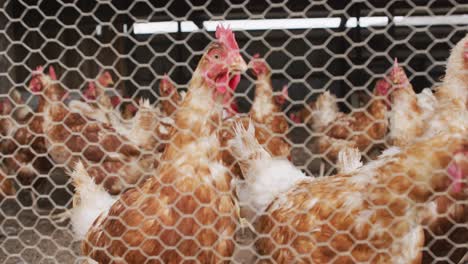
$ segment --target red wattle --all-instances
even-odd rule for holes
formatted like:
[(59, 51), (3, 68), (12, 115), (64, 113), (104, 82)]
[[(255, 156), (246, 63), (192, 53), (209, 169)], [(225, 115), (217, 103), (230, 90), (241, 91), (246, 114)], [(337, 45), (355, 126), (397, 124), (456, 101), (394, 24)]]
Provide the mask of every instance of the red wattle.
[(229, 74), (226, 72), (220, 77), (216, 79), (216, 89), (218, 93), (223, 94), (227, 91), (227, 87), (229, 80)]
[(238, 75), (234, 75), (229, 81), (229, 86), (232, 91), (235, 91), (237, 87), (240, 82), (241, 77), (240, 74), (236, 74)]
[(223, 94), (227, 91), (227, 87), (223, 85), (217, 85), (217, 89), (216, 87), (218, 93)]

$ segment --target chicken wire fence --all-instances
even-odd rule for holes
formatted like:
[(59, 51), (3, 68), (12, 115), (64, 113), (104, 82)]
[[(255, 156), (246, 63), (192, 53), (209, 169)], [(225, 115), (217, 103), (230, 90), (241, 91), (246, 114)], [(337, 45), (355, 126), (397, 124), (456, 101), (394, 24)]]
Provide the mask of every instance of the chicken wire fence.
[[(222, 260), (243, 263), (253, 263), (260, 260), (281, 263), (346, 263), (364, 261), (390, 263), (386, 257), (361, 259), (353, 251), (372, 237), (351, 239), (354, 248), (345, 246), (351, 240), (340, 236), (347, 231), (330, 228), (313, 231), (301, 228), (294, 221), (301, 223), (312, 221), (302, 213), (287, 212), (291, 222), (280, 220), (275, 232), (259, 233), (259, 223), (247, 224), (244, 203), (240, 207), (241, 221), (236, 213), (208, 209), (217, 205), (230, 192), (239, 194), (229, 199), (236, 201), (241, 195), (232, 184), (227, 190), (217, 187), (208, 191), (214, 200), (207, 202), (189, 198), (201, 195), (196, 187), (183, 191), (179, 181), (164, 175), (183, 172), (166, 171), (160, 154), (174, 142), (169, 135), (180, 106), (199, 61), (211, 42), (216, 39), (215, 32), (219, 20), (233, 29), (242, 57), (248, 62), (264, 62), (271, 71), (271, 85), (279, 112), (260, 103), (259, 108), (251, 107), (265, 94), (257, 93), (261, 70), (249, 63), (250, 69), (243, 75), (232, 99), (234, 115), (248, 115), (281, 116), (281, 121), (266, 118), (261, 128), (264, 146), (275, 155), (286, 156), (307, 175), (328, 176), (340, 171), (335, 145), (320, 141), (324, 137), (337, 139), (342, 145), (360, 148), (364, 165), (390, 146), (385, 124), (388, 113), (379, 117), (372, 107), (374, 98), (391, 101), (385, 94), (375, 94), (378, 81), (396, 82), (394, 61), (396, 57), (417, 93), (440, 84), (451, 49), (466, 35), (468, 4), (464, 1), (302, 1), (254, 0), (116, 1), (15, 0), (2, 2), (0, 13), (1, 145), (2, 199), (0, 207), (0, 258), (3, 263), (78, 263), (83, 261), (81, 243), (65, 213), (60, 220), (55, 215), (79, 204), (70, 175), (79, 159), (84, 163), (89, 173), (114, 196), (109, 201), (99, 196), (93, 196), (97, 205), (110, 203), (122, 196), (125, 202), (137, 195), (146, 178), (155, 178), (163, 183), (153, 191), (157, 201), (148, 202), (152, 206), (169, 208), (173, 222), (143, 210), (136, 212), (132, 206), (145, 206), (145, 200), (140, 205), (120, 203), (121, 210), (113, 206), (115, 217), (108, 220), (108, 244), (100, 244), (103, 250), (93, 256), (98, 262), (139, 263), (178, 262), (214, 263)], [(468, 248), (466, 197), (436, 190), (437, 194), (456, 205), (458, 214), (443, 213), (437, 217), (444, 221), (435, 226), (425, 226), (421, 263), (462, 263)], [(136, 115), (153, 108), (158, 123), (154, 138), (135, 133), (119, 134), (119, 124), (130, 132)], [(339, 116), (333, 116), (328, 130), (317, 128), (317, 119), (327, 119), (327, 112), (312, 113), (326, 90), (337, 98)], [(49, 76), (51, 83), (63, 87), (63, 91), (49, 93), (36, 87), (33, 80), (42, 74)], [(402, 238), (388, 230), (388, 236), (375, 251), (385, 255)], [(337, 233), (311, 247), (302, 239), (308, 232)], [(140, 230), (149, 223), (137, 224), (132, 220), (146, 217), (159, 225), (149, 234)], [(108, 106), (121, 117), (118, 121), (98, 115)], [(279, 244), (276, 250), (260, 249), (265, 240)], [(235, 222), (233, 230), (223, 233), (221, 221)], [(60, 113), (52, 113), (46, 105), (62, 102)], [(87, 114), (76, 126), (72, 110)], [(324, 185), (330, 193), (341, 192), (338, 186)], [(263, 182), (264, 188), (279, 188), (273, 183)], [(321, 202), (305, 196), (308, 205)], [(378, 111), (390, 111), (384, 103)], [(320, 257), (310, 257), (311, 252), (320, 252)], [(221, 247), (236, 248), (222, 253)], [(286, 143), (288, 151), (277, 150)], [(200, 145), (193, 152), (204, 151)], [(384, 207), (399, 206), (389, 202)], [(332, 213), (328, 220), (332, 223), (335, 219)], [(117, 248), (105, 254), (106, 248)], [(405, 236), (413, 244), (420, 243)], [(220, 255), (211, 256), (210, 249)], [(350, 122), (346, 117), (359, 118)], [(254, 199), (269, 199), (260, 195)], [(356, 133), (365, 138), (357, 140)], [(399, 263), (410, 263), (401, 258)]]

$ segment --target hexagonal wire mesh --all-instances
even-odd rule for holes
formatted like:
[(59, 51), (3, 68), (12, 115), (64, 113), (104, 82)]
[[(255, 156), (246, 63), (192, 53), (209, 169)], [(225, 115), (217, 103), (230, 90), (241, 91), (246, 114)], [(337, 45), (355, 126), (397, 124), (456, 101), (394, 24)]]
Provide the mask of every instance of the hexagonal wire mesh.
[[(2, 184), (0, 258), (4, 263), (75, 263), (81, 259), (80, 240), (102, 210), (81, 249), (99, 262), (116, 261), (142, 263), (146, 260), (177, 263), (187, 259), (211, 264), (222, 259), (245, 263), (263, 260), (290, 263), (300, 262), (341, 263), (360, 261), (407, 263), (414, 259), (426, 263), (459, 263), (467, 251), (468, 234), (465, 191), (457, 192), (447, 188), (447, 176), (466, 175), (466, 109), (443, 105), (443, 91), (434, 98), (427, 88), (436, 87), (443, 76), (459, 78), (444, 71), (451, 48), (466, 34), (468, 4), (463, 0), (419, 1), (300, 1), (254, 0), (116, 1), (15, 0), (3, 2), (0, 13), (1, 153)], [(253, 69), (243, 75), (227, 110), (234, 116), (219, 122), (208, 107), (211, 95), (201, 104), (194, 99), (204, 91), (189, 83), (200, 61), (239, 56), (221, 52), (234, 48), (226, 41), (214, 50), (207, 48), (215, 38), (216, 20), (230, 20), (241, 54)], [(234, 147), (225, 142), (234, 136), (225, 131), (238, 131), (238, 138), (252, 139), (251, 134), (233, 126), (233, 121), (247, 115), (255, 122), (256, 138), (275, 156), (289, 156), (296, 167), (311, 175), (333, 175), (340, 169), (351, 177), (331, 176), (314, 182), (283, 161), (269, 161), (265, 154), (254, 152), (255, 140), (238, 140)], [(421, 131), (422, 126), (442, 121), (443, 128), (426, 127), (422, 130), (451, 128), (449, 135), (435, 136)], [(396, 89), (421, 93), (417, 110)], [(377, 162), (367, 163), (392, 145), (409, 145), (402, 156), (395, 147)], [(217, 140), (212, 120), (225, 128)], [(71, 170), (81, 189), (77, 194), (69, 175)], [(230, 181), (227, 170), (246, 180)], [(404, 74), (391, 64), (397, 57)], [(240, 170), (232, 155), (244, 160)], [(468, 87), (467, 82), (454, 82), (451, 86)], [(360, 151), (364, 168), (354, 156)], [(57, 213), (71, 207), (76, 210), (68, 211), (57, 217)], [(425, 139), (418, 145), (413, 142), (418, 136)], [(207, 49), (215, 53), (203, 59)], [(413, 87), (406, 85), (405, 72)], [(286, 85), (288, 96), (281, 92)], [(81, 160), (85, 166), (74, 165)]]

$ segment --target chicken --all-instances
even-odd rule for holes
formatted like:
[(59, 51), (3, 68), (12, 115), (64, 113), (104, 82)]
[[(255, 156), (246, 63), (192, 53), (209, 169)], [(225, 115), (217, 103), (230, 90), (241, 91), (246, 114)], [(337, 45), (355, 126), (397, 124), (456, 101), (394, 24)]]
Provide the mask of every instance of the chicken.
[(124, 124), (126, 119), (122, 117), (122, 113), (116, 108), (120, 103), (120, 99), (117, 95), (109, 96), (104, 89), (111, 87), (114, 83), (109, 72), (106, 71), (97, 78), (97, 84), (94, 82), (89, 82), (88, 87), (82, 92), (87, 102), (83, 102), (73, 101), (70, 105), (70, 109), (81, 113), (85, 118), (91, 119), (117, 127), (118, 127)]
[(445, 75), (442, 86), (436, 89), (436, 97), (439, 99), (445, 99), (454, 103), (458, 107), (462, 108), (463, 106), (468, 107), (468, 37), (468, 33), (463, 39), (459, 41), (453, 49), (447, 63), (446, 75)]
[[(455, 132), (466, 131), (468, 124), (468, 111), (466, 107), (468, 92), (468, 50), (468, 35), (459, 42), (452, 51), (447, 63), (447, 71), (442, 85), (435, 89), (435, 95), (428, 89), (423, 90), (421, 94), (416, 94), (408, 82), (403, 70), (399, 68), (398, 77), (405, 85), (401, 85), (395, 88), (391, 95), (392, 107), (390, 114), (390, 138), (392, 143), (397, 146), (404, 146), (412, 143), (420, 138), (430, 137), (443, 132)], [(468, 244), (468, 228), (458, 228), (454, 231), (456, 227), (465, 227), (468, 222), (468, 197), (466, 192), (449, 192), (449, 198), (445, 195), (435, 197), (428, 216), (427, 244), (432, 253), (424, 256), (427, 261), (431, 261), (433, 255), (448, 257), (456, 264), (467, 250), (460, 250), (460, 245)]]
[(346, 114), (339, 111), (335, 96), (331, 94), (327, 91), (318, 97), (317, 100), (296, 114), (290, 114), (290, 119), (296, 122), (306, 122), (316, 132), (322, 133), (314, 142), (314, 146), (315, 152), (322, 154), (333, 164), (336, 162), (339, 152), (344, 148), (357, 148), (362, 152), (366, 152), (372, 149), (371, 145), (383, 140), (387, 132), (388, 124), (386, 98), (388, 95), (390, 85), (384, 78), (376, 83), (371, 101), (367, 103), (367, 107), (353, 110), (350, 114)]
[(127, 138), (118, 132), (120, 127), (115, 128), (111, 124), (87, 118), (85, 111), (91, 112), (96, 108), (83, 102), (77, 101), (71, 101), (68, 106), (62, 102), (67, 94), (66, 90), (57, 82), (55, 71), (50, 67), (48, 76), (41, 67), (34, 75), (30, 83), (30, 90), (40, 95), (39, 101), (40, 117), (35, 124), (46, 137), (46, 145), (50, 156), (55, 163), (63, 165), (68, 168), (72, 168), (81, 157), (89, 173), (98, 184), (103, 184), (105, 189), (112, 194), (118, 194), (143, 179), (145, 175), (154, 169), (157, 157), (151, 153), (144, 153), (135, 142), (139, 142), (140, 138)]
[[(271, 81), (271, 72), (269, 66), (256, 54), (249, 65), (252, 70), (253, 74), (257, 77), (255, 91), (255, 98), (252, 107), (247, 115), (235, 115), (224, 120), (220, 136), (223, 149), (223, 160), (231, 169), (231, 174), (236, 178), (240, 180), (236, 184), (243, 185), (243, 177), (239, 165), (228, 147), (228, 143), (234, 136), (235, 123), (241, 122), (245, 125), (253, 121), (256, 128), (256, 132), (255, 136), (260, 143), (265, 145), (274, 157), (285, 157), (290, 158), (291, 145), (285, 138), (289, 128), (285, 114), (280, 110), (288, 97), (286, 85), (279, 93), (274, 93)], [(243, 218), (249, 218), (252, 214), (250, 207), (240, 203), (240, 213)], [(234, 114), (236, 111), (231, 102), (229, 113)], [(246, 227), (244, 223), (242, 227)]]
[(289, 126), (285, 115), (282, 111), (282, 105), (285, 103), (288, 96), (287, 88), (285, 85), (280, 94), (274, 94), (271, 79), (271, 71), (270, 69), (264, 60), (258, 58), (258, 53), (251, 62), (252, 71), (257, 78), (255, 92), (255, 98), (251, 109), (249, 115), (257, 126), (257, 138), (261, 144), (266, 144), (268, 149), (274, 156), (287, 157), (290, 155), (290, 144), (285, 140), (285, 136), (288, 132)]
[[(10, 115), (12, 111), (13, 107), (11, 103), (8, 99), (0, 101), (0, 134), (2, 138), (0, 142), (0, 148), (2, 155), (7, 154), (11, 154), (13, 148), (15, 148), (15, 144), (9, 139), (5, 139), (6, 136), (10, 135), (14, 125), (12, 122)], [(2, 156), (2, 160), (3, 166), (0, 166), (0, 199), (8, 195), (15, 195), (16, 191), (11, 180), (7, 178), (7, 175), (2, 168), (5, 164), (8, 159)]]
[(392, 145), (399, 146), (403, 146), (409, 144), (414, 139), (423, 134), (424, 126), (428, 119), (432, 117), (435, 109), (436, 99), (431, 90), (426, 88), (420, 94), (416, 94), (405, 73), (403, 68), (401, 68), (395, 59), (395, 64), (390, 75), (390, 79), (392, 83), (392, 92), (390, 93), (390, 97), (392, 104), (392, 108), (389, 119), (390, 125), (389, 139)]
[(87, 88), (83, 93), (84, 97), (90, 100), (96, 101), (98, 107), (102, 109), (108, 110), (112, 110), (115, 106), (112, 102), (111, 97), (106, 94), (105, 88), (111, 87), (114, 83), (111, 75), (108, 71), (104, 71), (97, 79), (97, 84), (94, 82), (90, 82)]
[(159, 91), (160, 99), (159, 97), (158, 109), (160, 116), (160, 121), (156, 133), (159, 139), (164, 142), (159, 148), (162, 152), (165, 148), (167, 143), (169, 143), (171, 135), (168, 132), (177, 129), (173, 127), (174, 123), (174, 113), (180, 105), (186, 93), (182, 91), (179, 92), (175, 86), (170, 80), (168, 75), (166, 73), (163, 78), (159, 84)]
[(7, 176), (0, 167), (0, 198), (4, 198), (6, 196), (11, 196), (16, 194), (16, 191), (11, 180), (7, 178)]
[(24, 186), (31, 185), (39, 173), (46, 173), (50, 170), (51, 166), (50, 162), (46, 159), (46, 150), (43, 143), (43, 139), (40, 135), (34, 134), (34, 130), (30, 126), (33, 115), (28, 106), (23, 106), (24, 102), (18, 90), (11, 93), (13, 101), (6, 99), (0, 103), (0, 108), (2, 115), (0, 122), (2, 139), (0, 141), (0, 151), (3, 156), (2, 161), (5, 173), (15, 175), (19, 183)]
[[(138, 108), (131, 102), (123, 102), (121, 106), (121, 113), (123, 120), (128, 120), (133, 118), (136, 114), (138, 110)], [(112, 104), (116, 106), (122, 103), (120, 97), (116, 96), (111, 97)]]
[(184, 92), (179, 93), (176, 88), (174, 84), (170, 81), (169, 76), (165, 74), (159, 85), (160, 103), (160, 109), (163, 116), (171, 117), (176, 110), (185, 95)]
[(283, 263), (420, 263), (424, 236), (421, 224), (425, 207), (435, 192), (446, 190), (459, 184), (456, 179), (460, 177), (468, 178), (466, 163), (468, 159), (468, 138), (466, 132), (457, 134), (443, 133), (431, 138), (426, 138), (403, 149), (393, 151), (351, 172), (320, 178), (307, 177), (287, 160), (274, 159), (256, 140), (253, 125), (247, 131), (240, 125), (231, 144), (235, 157), (239, 159), (246, 182), (240, 202), (250, 203), (259, 213), (253, 220), (259, 236), (255, 243), (255, 248), (261, 259), (266, 262)]
[[(169, 132), (173, 124), (173, 119), (169, 116), (180, 103), (181, 96), (175, 89), (175, 88), (165, 76), (160, 85), (161, 93), (166, 94), (171, 97), (163, 99), (159, 108), (153, 109), (150, 105), (149, 100), (139, 98), (139, 109), (131, 103), (124, 104), (123, 114), (114, 109), (121, 101), (118, 96), (110, 97), (106, 96), (103, 90), (99, 91), (93, 83), (90, 84), (85, 92), (85, 97), (91, 100), (96, 100), (96, 98), (101, 98), (96, 105), (75, 101), (70, 104), (70, 109), (76, 111), (89, 118), (111, 125), (115, 129), (117, 133), (128, 138), (133, 143), (146, 150), (155, 150), (159, 152), (164, 149), (164, 145), (161, 141), (169, 141)], [(109, 101), (111, 106), (107, 106)], [(101, 83), (103, 78), (100, 76)], [(104, 78), (105, 81), (110, 78)], [(173, 103), (168, 102), (173, 100)], [(113, 82), (106, 82), (111, 84)]]
[[(411, 142), (421, 136), (435, 135), (441, 131), (459, 130), (461, 123), (466, 130), (467, 121), (466, 118), (468, 95), (468, 53), (467, 49), (468, 45), (468, 35), (455, 46), (452, 51), (447, 63), (447, 69), (443, 84), (435, 89), (435, 93), (433, 96), (428, 89), (419, 94), (415, 93), (410, 85), (402, 85), (396, 88), (391, 94), (392, 108), (390, 115), (390, 126), (392, 143), (398, 146), (402, 146)], [(407, 83), (407, 77), (401, 68), (398, 73), (399, 78), (403, 80)]]
[[(89, 228), (81, 227), (88, 232), (82, 243), (82, 253), (100, 263), (106, 263), (117, 260), (127, 263), (161, 262), (166, 263), (181, 263), (183, 259), (190, 258), (201, 263), (212, 263), (227, 262), (234, 250), (233, 234), (237, 226), (236, 208), (227, 168), (222, 163), (220, 152), (220, 143), (216, 133), (221, 121), (222, 106), (240, 81), (240, 72), (245, 71), (246, 65), (241, 56), (232, 31), (219, 26), (216, 31), (216, 42), (210, 44), (200, 61), (189, 84), (188, 93), (175, 114), (175, 127), (170, 144), (163, 153), (162, 162), (154, 175), (137, 188), (132, 189), (122, 194), (110, 208), (100, 208), (101, 213)], [(96, 212), (93, 208), (85, 209), (80, 211)], [(80, 196), (86, 196), (85, 192), (80, 192)]]
[(234, 101), (229, 108), (232, 116), (224, 121), (224, 128), (221, 132), (222, 146), (226, 149), (223, 153), (223, 159), (231, 168), (233, 174), (242, 177), (239, 167), (232, 155), (227, 147), (227, 142), (234, 137), (234, 130), (236, 122), (242, 121), (245, 125), (252, 120), (256, 127), (256, 136), (260, 143), (266, 145), (267, 149), (271, 152), (273, 156), (284, 157), (290, 157), (291, 145), (285, 138), (289, 128), (285, 115), (281, 109), (288, 96), (287, 87), (285, 86), (280, 93), (274, 93), (271, 81), (271, 70), (264, 60), (260, 59), (257, 53), (249, 66), (254, 74), (257, 78), (256, 83), (254, 100), (252, 107), (247, 115), (238, 115)]

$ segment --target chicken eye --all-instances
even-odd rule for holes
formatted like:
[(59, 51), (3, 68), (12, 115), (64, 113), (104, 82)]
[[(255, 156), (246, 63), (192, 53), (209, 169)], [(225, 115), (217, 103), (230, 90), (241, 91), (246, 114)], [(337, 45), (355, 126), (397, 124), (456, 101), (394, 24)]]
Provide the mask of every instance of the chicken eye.
[(219, 60), (220, 59), (220, 55), (218, 54), (214, 54), (213, 58), (217, 60)]

